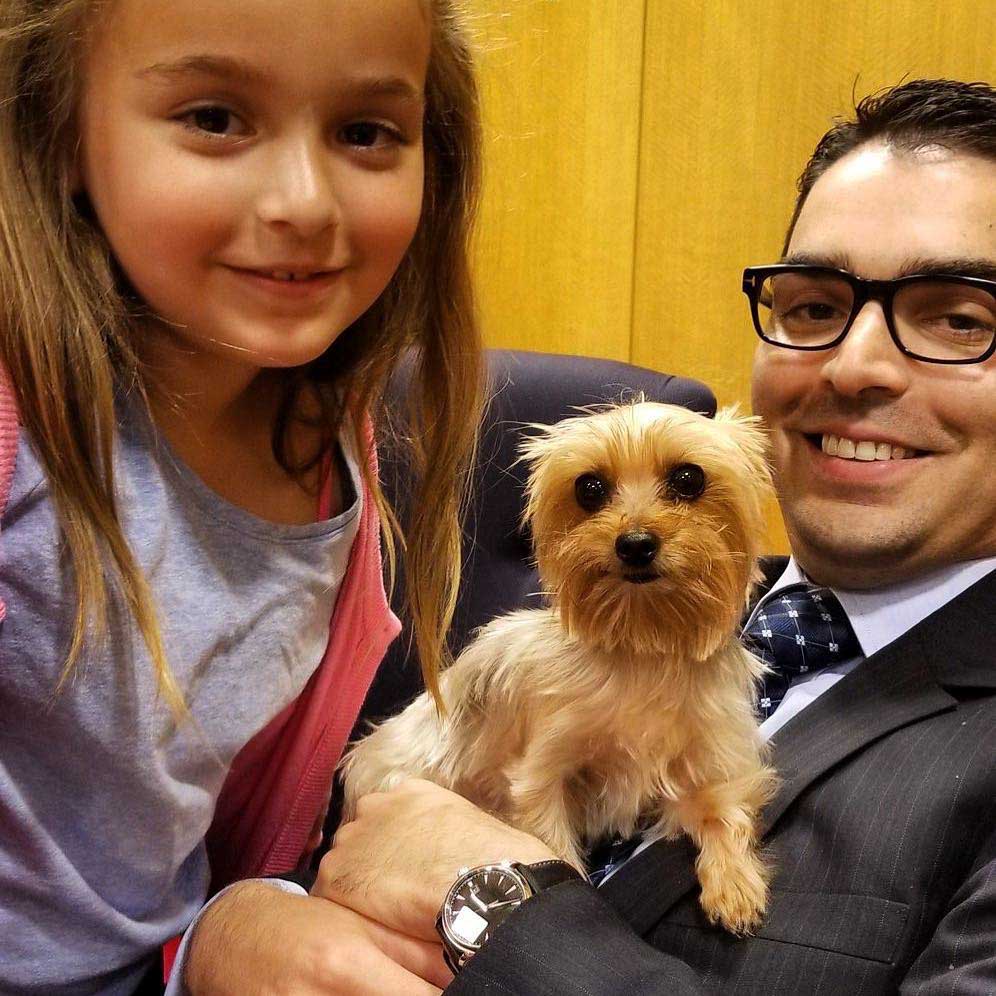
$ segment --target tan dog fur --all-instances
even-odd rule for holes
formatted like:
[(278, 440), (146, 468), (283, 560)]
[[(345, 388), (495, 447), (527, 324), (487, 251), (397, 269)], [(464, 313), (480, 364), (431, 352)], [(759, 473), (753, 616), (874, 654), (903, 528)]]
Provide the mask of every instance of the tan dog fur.
[[(765, 907), (768, 874), (757, 850), (757, 814), (774, 789), (774, 772), (766, 766), (753, 708), (759, 665), (735, 637), (755, 577), (765, 502), (771, 493), (763, 434), (754, 422), (727, 408), (711, 420), (676, 406), (639, 402), (561, 421), (523, 442), (522, 455), (531, 463), (526, 512), (549, 607), (511, 613), (488, 624), (441, 678), (448, 714), (442, 719), (426, 694), (354, 747), (345, 761), (347, 819), (359, 795), (389, 787), (408, 776), (424, 777), (452, 789), (542, 841), (577, 867), (584, 868), (584, 845), (614, 833), (626, 838), (640, 827), (670, 835), (688, 833), (699, 850), (696, 866), (705, 914), (737, 934), (756, 928)], [(661, 543), (648, 572), (656, 579), (637, 584), (616, 551), (617, 536), (636, 530), (655, 535)], [(669, 492), (667, 475), (682, 464), (695, 464), (705, 472), (705, 490), (691, 501)], [(578, 477), (597, 473), (609, 490), (603, 507), (586, 512), (574, 494)]]

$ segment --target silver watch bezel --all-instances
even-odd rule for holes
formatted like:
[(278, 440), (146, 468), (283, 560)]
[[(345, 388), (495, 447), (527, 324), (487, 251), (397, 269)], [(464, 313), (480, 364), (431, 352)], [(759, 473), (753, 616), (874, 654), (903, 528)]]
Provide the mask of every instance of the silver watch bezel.
[(521, 890), (521, 903), (532, 896), (532, 889), (525, 877), (513, 866), (513, 862), (506, 860), (462, 869), (448, 891), (439, 914), (438, 921), (445, 940), (450, 947), (462, 953), (462, 958), (466, 958), (480, 950), (483, 945), (479, 943), (473, 944), (458, 936), (451, 930), (451, 921), (454, 916), (452, 905), (457, 893), (467, 881), (490, 872), (499, 871), (513, 879)]

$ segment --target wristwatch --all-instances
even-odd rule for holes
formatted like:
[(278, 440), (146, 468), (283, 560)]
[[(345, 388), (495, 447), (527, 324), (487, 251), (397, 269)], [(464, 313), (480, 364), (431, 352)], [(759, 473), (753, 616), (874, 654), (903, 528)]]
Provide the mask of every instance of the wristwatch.
[(437, 917), (436, 928), (442, 940), (446, 963), (455, 974), (466, 965), (470, 958), (484, 946), (504, 919), (530, 897), (551, 886), (570, 880), (584, 880), (582, 874), (564, 861), (552, 859), (529, 865), (508, 861), (461, 869), (456, 880), (450, 888)]

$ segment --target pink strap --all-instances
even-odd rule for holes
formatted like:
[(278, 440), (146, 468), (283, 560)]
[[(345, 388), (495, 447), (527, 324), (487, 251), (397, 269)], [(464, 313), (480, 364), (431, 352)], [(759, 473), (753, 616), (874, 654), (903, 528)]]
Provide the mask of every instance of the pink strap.
[[(14, 474), (19, 436), (19, 417), (15, 395), (4, 367), (0, 364), (0, 519), (5, 511)], [(0, 598), (0, 622), (5, 618), (6, 606)]]
[(332, 470), (334, 455), (330, 450), (323, 456), (321, 466), (321, 483), (317, 506), (317, 521), (323, 521), (330, 518), (332, 494)]

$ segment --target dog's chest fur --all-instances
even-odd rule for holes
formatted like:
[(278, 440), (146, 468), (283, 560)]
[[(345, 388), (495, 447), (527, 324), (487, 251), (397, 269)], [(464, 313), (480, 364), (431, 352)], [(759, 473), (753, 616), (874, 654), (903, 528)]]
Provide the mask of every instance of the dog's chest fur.
[(553, 613), (549, 613), (543, 639), (536, 640), (540, 612), (533, 612), (531, 647), (504, 645), (504, 660), (515, 657), (515, 667), (504, 672), (502, 682), (516, 685), (509, 698), (517, 703), (515, 733), (504, 741), (508, 766), (517, 767), (525, 757), (560, 770), (580, 830), (590, 841), (610, 833), (630, 834), (640, 822), (658, 817), (662, 801), (674, 798), (685, 778), (685, 761), (696, 726), (685, 719), (685, 703), (693, 688), (686, 669), (658, 658), (637, 659), (595, 650), (566, 638)]
[(569, 795), (577, 801), (578, 823), (586, 840), (593, 844), (606, 835), (632, 836), (640, 824), (656, 821), (659, 815), (661, 804), (672, 791), (674, 776), (671, 769), (675, 759), (681, 756), (670, 737), (655, 743), (636, 743), (624, 737), (612, 742), (605, 740), (591, 745), (589, 754), (580, 758), (574, 771), (567, 775)]

